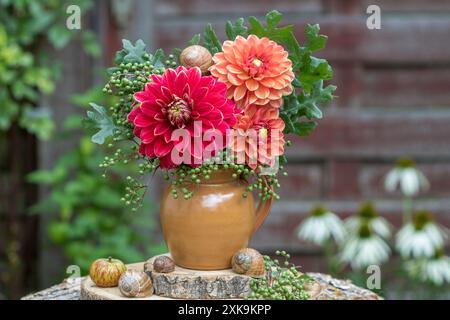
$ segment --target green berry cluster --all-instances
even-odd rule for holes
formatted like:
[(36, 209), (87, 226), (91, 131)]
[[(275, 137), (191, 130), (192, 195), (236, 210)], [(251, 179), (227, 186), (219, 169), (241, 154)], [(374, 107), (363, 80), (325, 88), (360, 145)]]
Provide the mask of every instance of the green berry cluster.
[(247, 181), (249, 185), (244, 193), (242, 194), (244, 198), (247, 197), (249, 192), (257, 191), (261, 200), (267, 200), (273, 198), (278, 200), (280, 197), (274, 190), (280, 186), (277, 176), (258, 173), (263, 169), (260, 167), (254, 170), (243, 164), (236, 164), (236, 157), (230, 156), (231, 152), (229, 150), (224, 152), (219, 151), (215, 157), (210, 159), (206, 159), (199, 167), (193, 167), (182, 164), (174, 170), (166, 173), (165, 178), (172, 181), (172, 195), (175, 199), (179, 198), (181, 190), (183, 199), (191, 199), (193, 195), (193, 185), (209, 180), (212, 174), (220, 170), (231, 170), (233, 179)]
[(103, 89), (103, 92), (110, 94), (118, 98), (117, 102), (109, 108), (112, 118), (117, 128), (114, 138), (114, 141), (116, 141), (133, 138), (133, 127), (126, 118), (135, 105), (135, 101), (133, 95), (137, 92), (143, 90), (144, 86), (149, 80), (149, 76), (152, 74), (161, 74), (166, 70), (163, 68), (155, 68), (155, 66), (150, 63), (150, 56), (148, 53), (144, 53), (142, 57), (143, 62), (123, 63), (125, 62), (120, 63), (113, 73), (111, 74), (110, 79)]
[(272, 260), (269, 256), (264, 256), (266, 273), (264, 278), (255, 278), (251, 280), (250, 285), (251, 292), (248, 298), (253, 299), (280, 300), (307, 300), (309, 296), (304, 287), (306, 283), (311, 281), (310, 277), (299, 272), (297, 267), (289, 263), (290, 255), (284, 251), (276, 251), (276, 255), (284, 258), (283, 267), (281, 266), (278, 259)]
[(142, 183), (137, 179), (130, 176), (126, 177), (127, 184), (125, 196), (120, 199), (128, 206), (131, 206), (131, 211), (137, 211), (142, 205), (148, 185)]
[(171, 54), (167, 56), (167, 60), (165, 60), (165, 64), (167, 68), (173, 68), (177, 67), (178, 64), (176, 59), (174, 55), (172, 54)]

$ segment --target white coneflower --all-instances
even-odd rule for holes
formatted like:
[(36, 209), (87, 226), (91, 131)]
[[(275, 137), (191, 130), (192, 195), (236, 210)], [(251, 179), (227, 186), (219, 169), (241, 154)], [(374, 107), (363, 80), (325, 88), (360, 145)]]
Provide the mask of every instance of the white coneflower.
[(350, 264), (353, 269), (359, 270), (370, 265), (379, 265), (387, 261), (391, 252), (391, 250), (386, 242), (379, 236), (370, 230), (369, 224), (364, 224), (359, 227), (358, 233), (346, 240), (342, 248), (340, 255), (340, 261)]
[(342, 222), (337, 215), (320, 207), (316, 207), (311, 213), (300, 225), (298, 229), (298, 237), (304, 240), (312, 242), (318, 245), (323, 245), (327, 241), (332, 238), (339, 243), (345, 238), (345, 230)]
[(431, 257), (435, 255), (438, 249), (442, 247), (447, 236), (443, 228), (434, 223), (431, 214), (426, 211), (419, 211), (413, 215), (413, 220), (402, 227), (396, 235), (396, 247), (397, 249), (403, 257), (412, 257), (416, 258), (427, 257)]
[(416, 260), (412, 260), (405, 263), (405, 267), (408, 272), (412, 277), (417, 278), (422, 281), (427, 281), (439, 286), (446, 283), (450, 283), (450, 257), (444, 255), (444, 250), (440, 249), (436, 255), (436, 256), (430, 259), (424, 258)]
[(364, 224), (368, 224), (369, 228), (376, 234), (385, 239), (389, 238), (391, 235), (391, 231), (392, 227), (387, 220), (380, 216), (377, 212), (374, 205), (370, 201), (362, 204), (357, 214), (345, 220), (345, 225), (350, 232), (355, 233), (359, 230), (360, 226)]
[(407, 158), (403, 158), (398, 160), (396, 166), (391, 170), (387, 174), (384, 181), (385, 189), (389, 192), (394, 192), (400, 185), (400, 189), (404, 196), (409, 197), (415, 196), (421, 190), (425, 190), (429, 188), (429, 183), (427, 179), (423, 173), (416, 168), (414, 163), (411, 159)]

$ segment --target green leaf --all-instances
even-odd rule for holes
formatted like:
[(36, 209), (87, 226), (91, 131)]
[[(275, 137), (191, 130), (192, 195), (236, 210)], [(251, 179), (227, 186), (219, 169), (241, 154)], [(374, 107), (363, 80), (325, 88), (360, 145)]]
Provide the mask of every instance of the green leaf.
[(145, 42), (140, 39), (135, 42), (134, 45), (129, 41), (125, 39), (122, 40), (122, 41), (124, 53), (120, 54), (119, 57), (123, 57), (122, 59), (124, 63), (133, 62), (140, 62), (138, 63), (144, 62), (145, 46)]
[(153, 55), (150, 55), (150, 61), (152, 65), (156, 68), (164, 68), (165, 66), (165, 55), (163, 49), (157, 49)]
[(318, 123), (310, 121), (308, 122), (298, 122), (294, 124), (294, 133), (300, 136), (307, 136), (316, 128), (317, 124)]
[(266, 14), (266, 19), (267, 29), (271, 30), (275, 29), (277, 25), (278, 25), (282, 18), (282, 14), (276, 10), (274, 10)]
[(50, 170), (38, 170), (31, 173), (27, 175), (27, 181), (38, 184), (42, 184), (53, 185), (62, 181), (63, 181), (66, 177), (67, 172), (65, 168), (61, 166), (56, 166), (56, 167)]
[(263, 26), (259, 20), (255, 17), (254, 16), (250, 16), (248, 19), (249, 24), (250, 26), (249, 30), (248, 30), (250, 34), (254, 34), (258, 36), (259, 37), (263, 37), (265, 34), (265, 30)]
[(204, 31), (204, 45), (213, 55), (218, 52), (222, 51), (222, 47), (221, 43), (216, 34), (211, 24), (207, 24), (207, 25)]
[(311, 93), (309, 94), (303, 92), (298, 96), (298, 100), (300, 105), (298, 116), (305, 116), (309, 119), (321, 119), (323, 115), (321, 110), (319, 109), (318, 104), (323, 104), (329, 102), (333, 99), (333, 93), (336, 89), (336, 86), (330, 85), (323, 89), (323, 80), (315, 82)]
[(312, 25), (308, 24), (305, 28), (304, 35), (305, 33), (305, 48), (308, 50), (312, 52), (316, 51), (321, 50), (325, 48), (328, 37), (324, 35), (319, 35), (320, 27), (318, 24)]
[(105, 108), (94, 103), (90, 103), (90, 105), (97, 113), (88, 110), (87, 114), (88, 118), (94, 123), (95, 127), (101, 129), (97, 133), (92, 136), (91, 141), (98, 144), (102, 144), (106, 141), (104, 140), (114, 134), (115, 126), (113, 121), (107, 114)]
[(50, 28), (50, 29), (47, 35), (48, 39), (53, 46), (58, 49), (65, 47), (70, 40), (72, 36), (72, 32), (64, 26), (65, 27), (57, 25)]
[(44, 140), (50, 139), (53, 133), (55, 126), (52, 117), (51, 112), (49, 108), (41, 107), (35, 107), (37, 108), (30, 107), (26, 107), (18, 123), (29, 132), (36, 135), (39, 139)]
[(199, 34), (195, 34), (188, 42), (189, 45), (198, 45), (200, 41), (201, 37), (201, 35)]
[(244, 25), (244, 21), (245, 22), (243, 18), (240, 18), (236, 20), (235, 24), (228, 20), (225, 27), (227, 36), (229, 40), (233, 40), (239, 35), (245, 37), (246, 37), (248, 33), (248, 28)]
[(95, 34), (93, 32), (89, 31), (83, 31), (82, 36), (83, 43), (83, 47), (86, 52), (87, 53), (93, 57), (99, 57), (101, 52), (101, 48)]

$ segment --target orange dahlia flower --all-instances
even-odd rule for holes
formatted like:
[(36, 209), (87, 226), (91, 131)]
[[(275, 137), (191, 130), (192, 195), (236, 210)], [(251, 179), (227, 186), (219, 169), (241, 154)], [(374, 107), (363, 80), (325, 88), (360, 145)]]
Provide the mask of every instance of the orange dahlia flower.
[(223, 51), (214, 55), (213, 60), (214, 64), (210, 68), (211, 74), (226, 84), (228, 89), (227, 94), (229, 99), (233, 99), (237, 105), (242, 109), (250, 104), (257, 105), (268, 105), (272, 107), (279, 108), (282, 101), (282, 96), (292, 93), (292, 87), (291, 83), (295, 77), (291, 67), (293, 63), (288, 58), (288, 52), (280, 45), (266, 37), (260, 38), (252, 34), (246, 38), (239, 36), (233, 41), (225, 41), (223, 45)]
[(233, 140), (231, 145), (234, 153), (238, 158), (239, 163), (245, 160), (245, 163), (253, 169), (259, 165), (267, 165), (272, 166), (275, 162), (276, 157), (283, 155), (284, 151), (284, 139), (283, 132), (285, 125), (283, 121), (279, 116), (278, 109), (272, 108), (261, 108), (255, 105), (249, 105), (237, 118), (237, 122), (233, 128), (234, 132)]

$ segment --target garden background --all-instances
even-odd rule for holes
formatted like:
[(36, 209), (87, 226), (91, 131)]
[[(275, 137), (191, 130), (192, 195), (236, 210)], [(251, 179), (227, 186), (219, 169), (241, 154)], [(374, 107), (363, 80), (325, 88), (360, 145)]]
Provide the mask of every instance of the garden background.
[[(368, 0), (291, 0), (215, 1), (211, 0), (89, 1), (53, 1), (54, 9), (30, 9), (28, 1), (21, 0), (26, 16), (1, 10), (0, 29), (8, 30), (12, 20), (20, 21), (18, 29), (35, 31), (37, 36), (25, 40), (18, 34), (0, 32), (0, 51), (6, 48), (7, 38), (35, 57), (33, 63), (15, 62), (22, 71), (13, 75), (10, 81), (4, 77), (0, 87), (0, 298), (17, 298), (31, 291), (44, 288), (62, 280), (67, 266), (76, 263), (84, 269), (94, 258), (111, 254), (130, 262), (141, 260), (164, 250), (158, 225), (158, 199), (164, 187), (163, 179), (157, 175), (151, 183), (147, 205), (141, 212), (132, 213), (120, 203), (122, 185), (116, 177), (127, 174), (124, 169), (103, 180), (98, 164), (108, 151), (94, 147), (80, 125), (90, 101), (105, 102), (100, 89), (105, 80), (103, 68), (111, 65), (114, 54), (121, 46), (121, 39), (143, 39), (151, 51), (161, 47), (167, 51), (175, 47), (184, 47), (194, 34), (201, 32), (206, 23), (211, 22), (223, 40), (225, 20), (252, 15), (262, 17), (274, 8), (284, 13), (283, 23), (295, 23), (298, 38), (303, 39), (302, 31), (305, 23), (320, 23), (322, 33), (330, 37), (322, 57), (329, 60), (335, 71), (333, 82), (338, 87), (335, 101), (324, 109), (324, 118), (310, 137), (295, 140), (294, 146), (288, 149), (288, 176), (281, 179), (281, 200), (276, 203), (268, 219), (253, 240), (252, 246), (267, 254), (281, 248), (291, 253), (302, 270), (328, 272), (321, 249), (301, 241), (297, 238), (296, 228), (314, 205), (320, 204), (344, 217), (355, 213), (363, 201), (373, 201), (380, 213), (396, 226), (400, 226), (402, 206), (400, 194), (389, 194), (384, 191), (383, 178), (399, 157), (410, 156), (430, 180), (431, 188), (414, 201), (415, 208), (430, 210), (438, 222), (450, 228), (450, 47), (447, 42), (450, 31), (450, 2), (443, 0), (376, 1)], [(73, 3), (82, 5), (81, 31), (65, 29), (66, 7)], [(381, 7), (381, 30), (368, 30), (366, 8), (373, 3)], [(396, 256), (383, 269), (383, 278), (409, 281), (393, 266)], [(0, 52), (0, 72), (8, 69), (8, 62)], [(34, 84), (24, 76), (27, 69), (33, 69)], [(50, 21), (41, 21), (44, 12), (51, 12)], [(24, 93), (29, 85), (36, 93)], [(407, 293), (392, 296), (406, 297)], [(1, 1), (6, 7), (10, 1)]]

